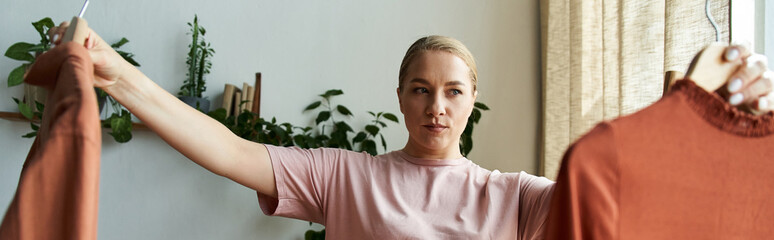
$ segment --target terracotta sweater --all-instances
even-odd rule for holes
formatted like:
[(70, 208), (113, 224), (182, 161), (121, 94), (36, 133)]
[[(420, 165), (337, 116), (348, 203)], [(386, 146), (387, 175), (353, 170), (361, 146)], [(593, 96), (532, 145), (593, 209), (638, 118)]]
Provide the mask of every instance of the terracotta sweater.
[(48, 89), (49, 93), (40, 129), (24, 164), (16, 194), (4, 217), (0, 230), (0, 239), (96, 239), (97, 229), (98, 191), (101, 138), (100, 125), (96, 97), (93, 88), (93, 67), (89, 54), (83, 47), (71, 42), (57, 47), (38, 57), (25, 79), (26, 83), (43, 86)]
[(738, 111), (714, 94), (710, 94), (689, 81), (678, 81), (670, 93), (654, 104), (634, 114), (598, 125), (569, 148), (564, 157), (552, 200), (547, 230), (547, 239), (766, 239), (774, 236), (774, 148), (774, 117), (771, 113), (757, 117)]

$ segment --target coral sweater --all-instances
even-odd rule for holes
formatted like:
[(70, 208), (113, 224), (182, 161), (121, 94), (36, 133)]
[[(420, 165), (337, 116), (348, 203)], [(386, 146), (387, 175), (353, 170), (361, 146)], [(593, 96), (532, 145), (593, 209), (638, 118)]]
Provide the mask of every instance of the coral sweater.
[(673, 90), (659, 101), (637, 113), (608, 122), (601, 123), (571, 146), (565, 154), (552, 200), (547, 229), (547, 239), (764, 239), (774, 237), (774, 124), (774, 115), (753, 116), (736, 110), (715, 94), (708, 93), (690, 81), (685, 80), (677, 82)]
[(93, 88), (93, 66), (87, 50), (77, 44), (70, 42), (57, 47), (38, 57), (25, 79), (26, 83), (44, 86), (49, 92), (41, 126), (23, 167), (16, 194), (4, 217), (0, 230), (0, 239), (96, 239), (97, 230), (98, 190), (101, 138), (100, 125), (96, 97)]

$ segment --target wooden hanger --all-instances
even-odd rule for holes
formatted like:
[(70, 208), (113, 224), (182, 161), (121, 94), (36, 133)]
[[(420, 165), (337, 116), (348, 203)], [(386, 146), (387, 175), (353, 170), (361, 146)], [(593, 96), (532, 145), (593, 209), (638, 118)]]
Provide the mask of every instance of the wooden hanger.
[(86, 20), (82, 18), (78, 17), (73, 17), (67, 30), (63, 38), (61, 43), (64, 43), (72, 41), (77, 43), (83, 45), (88, 37), (88, 24)]
[(86, 0), (78, 16), (73, 17), (67, 30), (65, 34), (62, 39), (61, 43), (65, 43), (68, 42), (73, 41), (81, 45), (83, 45), (88, 36), (88, 24), (86, 20), (82, 18), (83, 15), (89, 4), (89, 0)]

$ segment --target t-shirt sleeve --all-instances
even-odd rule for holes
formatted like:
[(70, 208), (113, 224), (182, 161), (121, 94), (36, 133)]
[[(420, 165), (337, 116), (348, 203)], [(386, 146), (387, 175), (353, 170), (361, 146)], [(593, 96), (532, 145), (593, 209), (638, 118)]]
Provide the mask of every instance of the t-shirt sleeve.
[(571, 146), (564, 155), (561, 168), (558, 174), (547, 225), (546, 239), (617, 239), (619, 177), (618, 172), (618, 159), (613, 129), (609, 123), (601, 123)]
[(519, 239), (544, 239), (546, 220), (548, 215), (550, 203), (554, 187), (554, 182), (544, 177), (539, 177), (522, 172), (520, 174), (521, 182), (520, 180), (519, 207), (519, 226), (518, 233)]
[(303, 149), (295, 147), (281, 147), (266, 145), (270, 156), (277, 189), (278, 197), (276, 198), (258, 193), (259, 203), (264, 214), (272, 216), (280, 216), (315, 222), (324, 224), (324, 204), (331, 180), (332, 175), (335, 174), (335, 168), (341, 160), (341, 150), (321, 148), (317, 149)]

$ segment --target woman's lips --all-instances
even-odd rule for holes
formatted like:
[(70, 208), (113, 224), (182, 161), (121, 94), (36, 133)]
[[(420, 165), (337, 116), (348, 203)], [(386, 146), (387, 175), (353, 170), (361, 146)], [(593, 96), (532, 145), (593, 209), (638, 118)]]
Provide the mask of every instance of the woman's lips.
[(437, 132), (435, 133), (441, 132), (446, 129), (449, 128), (443, 125), (437, 124), (430, 124), (428, 125), (424, 125), (422, 126), (432, 132)]

